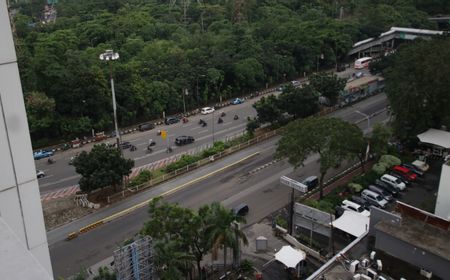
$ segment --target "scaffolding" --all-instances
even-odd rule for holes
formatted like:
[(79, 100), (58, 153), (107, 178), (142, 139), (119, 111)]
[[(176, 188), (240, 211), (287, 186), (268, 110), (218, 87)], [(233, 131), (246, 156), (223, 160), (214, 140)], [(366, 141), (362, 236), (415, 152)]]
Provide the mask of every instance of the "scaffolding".
[(114, 269), (118, 280), (153, 280), (153, 256), (152, 239), (148, 235), (137, 240), (132, 243), (114, 251)]

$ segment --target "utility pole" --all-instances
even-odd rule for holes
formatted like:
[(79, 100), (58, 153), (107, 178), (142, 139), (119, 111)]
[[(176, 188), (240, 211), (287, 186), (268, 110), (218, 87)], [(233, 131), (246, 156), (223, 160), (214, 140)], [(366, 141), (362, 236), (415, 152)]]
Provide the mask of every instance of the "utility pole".
[(294, 213), (295, 195), (295, 190), (296, 189), (292, 188), (291, 193), (290, 203), (289, 220), (289, 225), (288, 232), (291, 236), (292, 234), (293, 228), (294, 226), (293, 221)]

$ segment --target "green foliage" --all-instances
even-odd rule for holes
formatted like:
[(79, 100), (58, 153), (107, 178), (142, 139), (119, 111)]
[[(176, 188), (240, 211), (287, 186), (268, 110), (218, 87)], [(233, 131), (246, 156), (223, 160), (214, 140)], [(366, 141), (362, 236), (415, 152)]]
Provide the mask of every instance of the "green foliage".
[(312, 87), (307, 85), (301, 88), (294, 88), (291, 84), (290, 86), (285, 87), (282, 94), (280, 94), (279, 99), (279, 106), (281, 110), (288, 113), (296, 118), (304, 118), (313, 115), (319, 111), (318, 92)]
[(141, 170), (140, 173), (129, 181), (129, 186), (132, 187), (136, 186), (141, 185), (149, 181), (154, 177), (151, 171), (149, 170)]
[(392, 166), (401, 164), (401, 160), (398, 158), (394, 156), (390, 155), (384, 155), (379, 159), (379, 163), (383, 164), (388, 168), (392, 167)]
[(309, 206), (325, 212), (330, 213), (334, 213), (334, 207), (333, 203), (326, 199), (321, 199), (323, 200), (307, 200), (306, 199), (305, 204)]
[(384, 174), (387, 169), (386, 165), (382, 163), (377, 163), (373, 165), (372, 170), (379, 175), (380, 175), (380, 176)]
[(444, 38), (429, 40), (418, 40), (399, 49), (395, 54), (391, 66), (385, 71), (386, 81), (386, 91), (394, 117), (392, 127), (396, 136), (403, 140), (416, 139), (416, 135), (432, 127), (438, 128), (442, 125), (450, 126), (450, 97), (448, 93), (448, 88), (450, 88), (450, 65), (446, 62), (450, 60), (450, 38), (444, 36)]
[(100, 267), (98, 270), (98, 275), (97, 275), (92, 279), (95, 280), (115, 280), (116, 278), (116, 276), (114, 272), (110, 272), (108, 268), (104, 267)]
[(283, 217), (279, 216), (277, 216), (276, 220), (276, 224), (283, 228), (287, 229), (288, 227), (288, 222)]
[(255, 131), (259, 126), (260, 128), (260, 124), (257, 118), (253, 118), (253, 119), (248, 120), (246, 127), (247, 132), (252, 136), (253, 136)]
[(349, 183), (348, 186), (352, 191), (352, 193), (358, 193), (362, 191), (363, 187), (359, 184), (353, 183)]
[(336, 104), (338, 97), (340, 93), (344, 88), (346, 84), (346, 80), (338, 77), (337, 75), (333, 74), (321, 73), (312, 75), (309, 79), (310, 85), (318, 92), (323, 96), (330, 100), (331, 105)]
[(260, 100), (253, 104), (253, 106), (255, 109), (257, 113), (258, 121), (261, 123), (269, 123), (273, 124), (279, 121), (281, 117), (282, 112), (280, 108), (280, 103), (278, 99), (275, 95), (270, 95), (266, 97), (262, 97)]
[(200, 159), (199, 156), (187, 155), (182, 155), (180, 159), (177, 161), (166, 166), (165, 170), (168, 174), (169, 173), (173, 171), (184, 167), (192, 164), (196, 162)]
[(244, 259), (241, 263), (240, 268), (244, 273), (248, 273), (253, 271), (253, 263), (247, 259)]
[(357, 154), (352, 146), (347, 143), (356, 142), (361, 143), (363, 138), (361, 130), (356, 126), (339, 119), (333, 118), (320, 118), (312, 117), (292, 122), (287, 125), (284, 133), (278, 144), (276, 157), (287, 157), (290, 163), (296, 168), (304, 164), (303, 163), (311, 154), (318, 153), (320, 157), (319, 161), (320, 165), (320, 198), (323, 198), (323, 179), (329, 169), (338, 167), (343, 160), (347, 159), (354, 158)]
[(387, 127), (379, 123), (378, 123), (374, 125), (371, 138), (370, 139), (370, 150), (378, 155), (382, 155), (387, 153), (388, 146), (388, 142), (392, 135), (391, 130)]
[(122, 183), (123, 177), (129, 175), (134, 164), (134, 160), (123, 158), (120, 152), (115, 148), (102, 144), (100, 145), (95, 145), (89, 153), (85, 151), (81, 152), (78, 157), (77, 156), (73, 162), (74, 167), (75, 165), (76, 172), (82, 176), (79, 182), (82, 191), (89, 192), (95, 189), (102, 188), (108, 186), (113, 186), (114, 188)]
[(373, 170), (369, 170), (369, 171), (361, 175), (357, 176), (352, 179), (352, 182), (360, 185), (365, 188), (367, 187), (375, 181), (379, 176), (379, 174)]
[(206, 149), (203, 151), (201, 156), (202, 158), (206, 158), (210, 156), (214, 155), (223, 151), (227, 148), (226, 144), (225, 143), (221, 141), (217, 141), (216, 143), (215, 141), (213, 147)]

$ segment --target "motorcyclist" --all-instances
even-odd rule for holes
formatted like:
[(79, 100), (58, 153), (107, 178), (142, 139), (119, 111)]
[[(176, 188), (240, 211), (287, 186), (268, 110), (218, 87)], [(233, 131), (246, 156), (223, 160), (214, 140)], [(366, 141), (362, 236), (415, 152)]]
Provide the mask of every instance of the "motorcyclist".
[(225, 111), (224, 113), (223, 111), (221, 114), (221, 117), (225, 117), (226, 115)]
[(234, 120), (240, 119), (239, 118), (237, 114), (236, 113), (234, 116)]
[(50, 156), (47, 161), (49, 165), (50, 164), (53, 164), (55, 162)]
[(223, 121), (223, 119), (219, 117), (218, 122), (218, 123), (222, 123)]

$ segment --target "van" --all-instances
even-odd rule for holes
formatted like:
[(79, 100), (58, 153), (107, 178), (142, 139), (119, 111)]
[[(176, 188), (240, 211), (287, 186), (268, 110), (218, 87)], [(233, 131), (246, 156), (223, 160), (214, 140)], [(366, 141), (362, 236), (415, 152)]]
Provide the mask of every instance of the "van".
[(139, 125), (138, 129), (140, 130), (138, 131), (145, 131), (153, 129), (155, 127), (154, 124), (150, 123), (146, 123)]
[(385, 208), (388, 202), (380, 195), (370, 190), (366, 190), (368, 189), (362, 191), (361, 196), (363, 198), (373, 205), (381, 208)]
[(369, 185), (368, 188), (370, 190), (381, 195), (382, 196), (389, 202), (393, 200), (393, 196), (388, 192), (380, 187), (373, 185)]
[(237, 215), (240, 216), (244, 216), (248, 214), (249, 210), (249, 208), (247, 204), (241, 204), (233, 208), (233, 212)]
[(391, 185), (384, 182), (378, 179), (375, 180), (375, 185), (378, 187), (383, 189), (388, 192), (394, 197), (398, 197), (399, 195), (399, 194), (396, 188)]
[(313, 189), (318, 186), (318, 177), (316, 176), (311, 176), (307, 178), (302, 182), (302, 183), (308, 187), (308, 191), (312, 190)]
[(367, 217), (371, 216), (370, 215), (370, 212), (365, 209), (360, 205), (354, 202), (347, 200), (343, 200), (341, 204), (341, 206), (343, 209), (359, 213)]
[(387, 183), (391, 185), (397, 189), (401, 191), (405, 190), (406, 188), (406, 187), (405, 183), (400, 180), (400, 179), (388, 174), (384, 174), (380, 179), (382, 181)]

